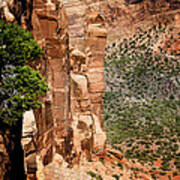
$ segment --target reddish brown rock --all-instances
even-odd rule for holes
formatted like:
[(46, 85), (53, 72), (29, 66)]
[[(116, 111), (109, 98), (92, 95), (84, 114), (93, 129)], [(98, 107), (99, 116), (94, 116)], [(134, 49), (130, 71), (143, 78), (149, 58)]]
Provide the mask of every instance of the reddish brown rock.
[(66, 136), (69, 133), (65, 133), (68, 129), (70, 107), (69, 106), (69, 80), (68, 76), (69, 68), (69, 59), (68, 61), (69, 46), (67, 20), (66, 14), (61, 1), (42, 1), (38, 0), (33, 3), (34, 9), (33, 7), (32, 22), (33, 30), (32, 32), (34, 37), (41, 45), (45, 52), (44, 56), (41, 61), (40, 72), (45, 76), (50, 87), (50, 91), (48, 92), (47, 96), (43, 98), (43, 107), (40, 111), (36, 111), (35, 113), (38, 126), (39, 139), (38, 144), (39, 149), (38, 154), (44, 165), (48, 164), (52, 161), (53, 157), (53, 152), (63, 153), (61, 154), (66, 160), (66, 155), (71, 152), (66, 152), (64, 151), (70, 142), (70, 140), (66, 141)]
[[(104, 79), (104, 61), (105, 49), (107, 33), (105, 24), (105, 20), (101, 14), (97, 12), (91, 12), (89, 15), (87, 23), (86, 40), (85, 38), (86, 46), (85, 50), (86, 54), (86, 64), (88, 68), (87, 75), (88, 82), (89, 86), (90, 99), (91, 103), (91, 112), (93, 120), (93, 126), (94, 132), (93, 137), (94, 145), (94, 149), (104, 149), (105, 145), (106, 139), (104, 128), (104, 126), (102, 122), (104, 118), (103, 118), (102, 114), (103, 110), (103, 100), (105, 84)], [(95, 96), (97, 100), (96, 102), (90, 97)], [(99, 105), (100, 109), (98, 112), (97, 110)], [(93, 29), (92, 27), (97, 27)]]
[(13, 2), (14, 4), (13, 0), (2, 0), (4, 1), (0, 1), (0, 7), (3, 11), (3, 15), (5, 16), (8, 21), (13, 22), (15, 19), (14, 15), (10, 12), (10, 7), (13, 6)]
[(10, 167), (9, 160), (9, 156), (5, 146), (4, 140), (4, 136), (3, 138), (2, 134), (0, 134), (0, 175), (1, 175), (0, 179), (7, 176), (7, 172), (9, 171)]
[(176, 0), (166, 1), (168, 0), (159, 0), (155, 1), (151, 0), (113, 0), (109, 1), (105, 0), (100, 0), (96, 1), (92, 0), (87, 0), (83, 1), (79, 0), (69, 0), (65, 1), (65, 5), (67, 12), (69, 25), (70, 43), (73, 46), (83, 51), (85, 46), (85, 42), (84, 38), (86, 30), (87, 15), (91, 12), (98, 12), (105, 17), (106, 20), (108, 33), (107, 38), (107, 44), (114, 42), (116, 40), (125, 38), (136, 32), (140, 32), (142, 29), (150, 27), (152, 25), (165, 20), (165, 16), (171, 16), (179, 12), (180, 6), (180, 2)]
[[(40, 70), (44, 77), (46, 77), (50, 90), (45, 97), (41, 98), (43, 104), (42, 108), (34, 112), (37, 126), (37, 133), (33, 134), (24, 147), (26, 159), (26, 166), (29, 179), (33, 179), (37, 175), (37, 179), (65, 179), (69, 178), (74, 179), (88, 179), (87, 171), (92, 168), (93, 172), (101, 174), (104, 179), (115, 179), (111, 176), (115, 173), (123, 174), (122, 179), (136, 178), (130, 168), (133, 167), (143, 167), (139, 165), (131, 163), (124, 159), (122, 159), (122, 155), (112, 150), (104, 151), (106, 143), (106, 138), (103, 123), (104, 70), (104, 61), (106, 38), (110, 43), (116, 39), (120, 39), (135, 32), (141, 31), (141, 27), (145, 28), (161, 19), (167, 14), (174, 14), (178, 12), (179, 5), (173, 1), (160, 0), (156, 1), (152, 1), (146, 0), (142, 1), (106, 0), (87, 0), (83, 1), (75, 0), (71, 0), (65, 1), (68, 16), (67, 17), (62, 2), (57, 0), (34, 0), (20, 1), (6, 0), (2, 7), (2, 14), (7, 20), (21, 25), (25, 28), (32, 31), (34, 37), (45, 52), (40, 61), (30, 65)], [(2, 176), (6, 173), (8, 157), (3, 140), (0, 135), (0, 173)], [(96, 155), (97, 162), (90, 164), (87, 161), (83, 168), (82, 159), (91, 159), (93, 151), (102, 152)], [(76, 164), (80, 164), (82, 168), (74, 169), (71, 170), (66, 168)], [(125, 169), (123, 171), (114, 164), (118, 162), (122, 162)], [(148, 173), (147, 175), (141, 173), (138, 178), (145, 179), (151, 179)], [(172, 49), (179, 49), (179, 43), (172, 44)], [(177, 29), (179, 28), (179, 17), (176, 15)], [(69, 49), (69, 35), (70, 37), (70, 45), (74, 47)], [(98, 160), (103, 159), (106, 165)], [(21, 12), (17, 16), (16, 12)], [(11, 10), (13, 6), (14, 11)]]

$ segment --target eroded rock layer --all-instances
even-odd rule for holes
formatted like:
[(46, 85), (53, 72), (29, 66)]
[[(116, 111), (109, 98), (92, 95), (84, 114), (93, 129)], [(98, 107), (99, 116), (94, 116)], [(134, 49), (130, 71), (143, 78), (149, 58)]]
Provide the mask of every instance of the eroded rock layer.
[(78, 0), (64, 0), (64, 4), (66, 8), (68, 19), (69, 26), (70, 44), (75, 47), (81, 50), (84, 50), (85, 44), (84, 38), (85, 30), (85, 25), (87, 21), (87, 12), (98, 10), (100, 14), (104, 16), (106, 20), (107, 28), (108, 32), (107, 39), (107, 44), (110, 44), (116, 40), (129, 36), (136, 32), (141, 32), (142, 29), (150, 27), (152, 25), (164, 20), (166, 16), (172, 16), (180, 11), (180, 1), (174, 0), (168, 1), (170, 0), (97, 0), (82, 0), (84, 1)]
[(98, 12), (94, 12), (89, 14), (86, 30), (85, 47), (85, 53), (75, 49), (72, 49), (70, 56), (72, 69), (71, 74), (71, 104), (72, 124), (75, 130), (74, 133), (74, 141), (76, 150), (78, 155), (83, 152), (85, 152), (85, 156), (90, 157), (90, 155), (93, 150), (104, 149), (106, 139), (103, 124), (103, 102), (104, 88), (104, 52), (107, 32), (105, 28), (105, 23), (104, 19)]
[[(4, 1), (1, 7), (3, 9), (1, 18), (18, 24), (32, 32), (33, 36), (38, 42), (40, 46), (45, 52), (43, 56), (40, 60), (29, 65), (38, 70), (39, 70), (46, 79), (50, 89), (46, 96), (40, 99), (42, 103), (42, 108), (34, 111), (34, 115), (29, 112), (24, 118), (24, 128), (23, 140), (26, 170), (29, 179), (35, 178), (42, 179), (46, 178), (45, 167), (55, 161), (61, 165), (67, 162), (66, 166), (70, 166), (79, 162), (81, 158), (89, 159), (93, 150), (104, 149), (106, 138), (103, 126), (103, 104), (104, 82), (104, 51), (106, 39), (105, 19), (96, 10), (92, 11), (87, 17), (87, 22), (85, 25), (85, 34), (83, 35), (85, 40), (85, 53), (75, 49), (69, 49), (68, 21), (62, 1), (54, 0), (55, 1), (47, 0), (28, 0), (26, 1)], [(36, 122), (36, 127), (32, 130), (29, 124), (33, 123), (34, 117)]]
[[(36, 123), (36, 128), (25, 135), (29, 140), (23, 138), (27, 173), (29, 179), (37, 178), (40, 179), (51, 179), (50, 169), (55, 161), (57, 166), (69, 167), (79, 163), (80, 159), (90, 159), (93, 151), (104, 149), (106, 140), (103, 124), (103, 107), (104, 83), (104, 59), (106, 39), (111, 42), (129, 35), (135, 32), (141, 31), (141, 27), (147, 27), (161, 19), (167, 14), (174, 14), (179, 12), (180, 5), (179, 1), (175, 0), (170, 1), (166, 0), (159, 0), (155, 1), (145, 0), (82, 0), (63, 0), (67, 11), (67, 16), (62, 1), (58, 0), (1, 0), (0, 5), (1, 9), (0, 16), (4, 20), (13, 22), (31, 31), (34, 37), (45, 52), (41, 60), (31, 65), (33, 68), (40, 70), (44, 77), (46, 77), (50, 89), (45, 97), (41, 98), (42, 104), (42, 108), (35, 111), (34, 116)], [(8, 157), (3, 140), (0, 135), (0, 175), (5, 175), (8, 164)], [(25, 117), (24, 123), (29, 122)]]

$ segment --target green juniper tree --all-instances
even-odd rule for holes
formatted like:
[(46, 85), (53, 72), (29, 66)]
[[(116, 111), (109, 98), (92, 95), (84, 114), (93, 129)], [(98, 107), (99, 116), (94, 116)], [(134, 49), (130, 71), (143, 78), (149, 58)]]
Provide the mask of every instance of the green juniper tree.
[(43, 52), (38, 46), (37, 42), (32, 39), (31, 33), (26, 31), (22, 28), (14, 25), (10, 23), (0, 23), (0, 132), (4, 139), (4, 143), (7, 152), (9, 156), (9, 161), (7, 167), (6, 179), (25, 179), (24, 171), (23, 158), (23, 153), (21, 145), (22, 122), (23, 112), (33, 109), (38, 108), (42, 105), (41, 104), (37, 97), (44, 95), (48, 89), (47, 85), (44, 78), (41, 75), (39, 71), (34, 70), (26, 64), (30, 61), (33, 61), (41, 56)]

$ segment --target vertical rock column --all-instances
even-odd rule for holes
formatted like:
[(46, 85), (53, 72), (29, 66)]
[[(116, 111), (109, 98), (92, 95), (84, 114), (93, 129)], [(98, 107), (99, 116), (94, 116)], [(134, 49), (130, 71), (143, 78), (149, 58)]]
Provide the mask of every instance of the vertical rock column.
[(72, 70), (71, 71), (71, 116), (72, 118), (71, 127), (73, 130), (73, 152), (75, 156), (73, 159), (73, 162), (79, 162), (79, 160), (83, 158), (87, 159), (90, 158), (91, 153), (93, 148), (93, 121), (91, 112), (89, 91), (88, 90), (88, 82), (86, 72), (87, 74), (87, 67), (85, 63), (86, 57), (84, 53), (76, 49), (75, 49), (71, 51), (70, 56)]
[(41, 109), (35, 112), (35, 116), (37, 124), (38, 132), (37, 146), (38, 148), (39, 162), (42, 162), (42, 167), (46, 165), (52, 161), (53, 155), (54, 153), (58, 153), (65, 157), (67, 152), (66, 150), (67, 138), (68, 135), (67, 128), (69, 116), (69, 78), (68, 67), (69, 69), (68, 60), (68, 49), (69, 45), (68, 38), (68, 31), (66, 14), (65, 13), (62, 2), (57, 0), (52, 1), (50, 0), (34, 0), (33, 5), (32, 24), (33, 30), (32, 30), (34, 38), (38, 41), (39, 45), (43, 48), (45, 52), (41, 61), (39, 65), (35, 65), (37, 69), (38, 67), (45, 78), (46, 77), (50, 90), (44, 98), (42, 99), (43, 105)]
[(87, 24), (86, 34), (85, 41), (86, 44), (85, 49), (85, 54), (78, 50), (72, 49), (70, 54), (71, 66), (71, 116), (72, 118), (71, 127), (73, 130), (73, 152), (75, 156), (74, 160), (78, 160), (84, 158), (90, 158), (92, 151), (100, 150), (104, 150), (105, 147), (106, 137), (104, 129), (103, 99), (104, 93), (104, 61), (106, 38), (107, 32), (106, 32), (104, 20), (102, 16), (95, 12), (96, 13), (90, 13)]
[(107, 33), (105, 26), (105, 21), (103, 17), (97, 12), (91, 12), (88, 17), (87, 27), (86, 34), (86, 47), (85, 51), (86, 57), (86, 63), (88, 71), (87, 72), (88, 86), (91, 105), (91, 113), (93, 120), (93, 149), (103, 149), (105, 145), (106, 137), (104, 129), (104, 115), (103, 108), (104, 110), (103, 99), (105, 89), (104, 74), (104, 64), (105, 48)]

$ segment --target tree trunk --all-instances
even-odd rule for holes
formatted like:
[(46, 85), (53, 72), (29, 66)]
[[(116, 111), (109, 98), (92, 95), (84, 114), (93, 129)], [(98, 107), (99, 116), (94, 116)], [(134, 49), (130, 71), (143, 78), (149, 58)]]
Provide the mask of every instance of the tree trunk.
[[(1, 163), (0, 161), (0, 168), (2, 172), (3, 176), (0, 177), (1, 178), (4, 180), (14, 180), (19, 179), (23, 180), (26, 179), (24, 168), (24, 155), (21, 143), (22, 127), (22, 118), (15, 124), (17, 125), (10, 126), (4, 125), (6, 124), (1, 123), (2, 126), (0, 128), (0, 136), (2, 136), (2, 148), (0, 146), (0, 149), (2, 152), (2, 156), (4, 160), (3, 159)], [(5, 149), (1, 150), (3, 147)], [(1, 158), (1, 153), (0, 155), (0, 160)]]

